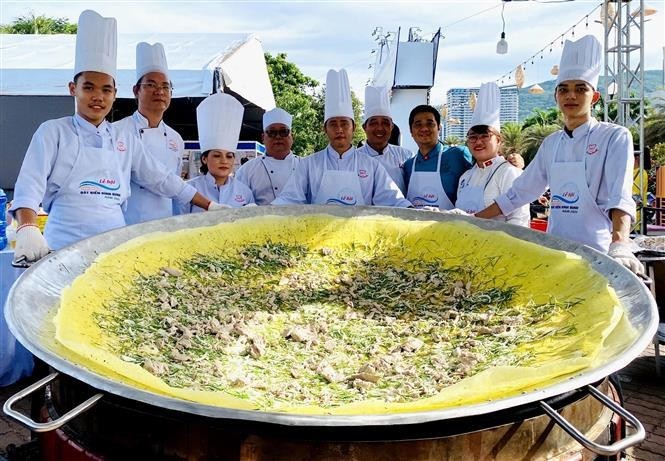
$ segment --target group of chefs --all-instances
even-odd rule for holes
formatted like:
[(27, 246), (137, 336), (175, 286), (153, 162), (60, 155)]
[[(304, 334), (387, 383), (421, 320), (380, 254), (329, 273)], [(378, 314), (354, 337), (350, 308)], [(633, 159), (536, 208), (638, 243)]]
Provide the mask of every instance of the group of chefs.
[[(612, 256), (638, 275), (643, 268), (631, 251), (629, 232), (636, 213), (632, 195), (633, 143), (628, 129), (594, 120), (590, 112), (599, 95), (597, 88), (602, 48), (593, 36), (565, 42), (554, 97), (562, 113), (565, 127), (544, 140), (533, 162), (522, 172), (523, 160), (518, 156), (509, 162), (501, 155), (500, 90), (494, 82), (481, 85), (467, 140), (467, 147), (444, 147), (439, 140), (441, 114), (429, 104), (415, 107), (409, 115), (409, 130), (419, 149), (415, 154), (389, 143), (393, 126), (387, 89), (366, 87), (363, 126), (367, 139), (363, 147), (355, 148), (352, 143), (355, 126), (350, 87), (346, 70), (327, 72), (323, 128), (330, 143), (323, 150), (302, 158), (293, 155), (292, 115), (279, 107), (264, 113), (262, 138), (267, 154), (248, 161), (233, 175), (235, 153), (244, 113), (243, 105), (230, 95), (217, 93), (205, 98), (196, 110), (203, 174), (185, 183), (180, 177), (184, 140), (162, 120), (173, 93), (163, 45), (139, 43), (136, 49), (137, 81), (133, 89), (139, 108), (133, 115), (112, 124), (105, 120), (115, 99), (117, 31), (115, 18), (105, 18), (88, 9), (79, 17), (74, 77), (68, 88), (76, 103), (75, 115), (44, 122), (33, 136), (17, 180), (11, 210), (17, 220), (15, 262), (30, 263), (80, 239), (129, 224), (185, 213), (241, 206), (301, 204), (368, 205), (406, 207), (503, 220), (516, 225), (529, 226), (529, 203), (551, 189), (551, 207), (548, 232), (589, 245)], [(43, 236), (37, 228), (36, 218), (40, 203), (50, 215)]]

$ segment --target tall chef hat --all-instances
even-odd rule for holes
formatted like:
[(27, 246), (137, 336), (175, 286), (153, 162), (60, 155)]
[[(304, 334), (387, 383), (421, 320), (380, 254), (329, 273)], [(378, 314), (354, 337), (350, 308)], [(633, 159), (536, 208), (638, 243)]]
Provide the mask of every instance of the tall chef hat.
[(164, 74), (168, 78), (168, 69), (166, 57), (162, 43), (155, 43), (154, 45), (144, 42), (139, 42), (136, 47), (136, 81), (139, 81), (145, 74), (152, 72), (158, 72)]
[(388, 88), (384, 87), (377, 87), (367, 86), (365, 89), (365, 108), (363, 122), (374, 116), (382, 116), (392, 118), (390, 107), (390, 103), (388, 91)]
[(500, 90), (496, 83), (491, 82), (481, 84), (475, 108), (472, 115), (470, 126), (484, 125), (491, 126), (500, 132), (500, 107), (501, 99)]
[(263, 131), (267, 130), (270, 125), (277, 124), (281, 124), (286, 125), (290, 130), (292, 125), (292, 115), (288, 113), (288, 112), (281, 108), (276, 108), (265, 112), (263, 116)]
[(117, 24), (115, 18), (104, 18), (94, 11), (90, 10), (84, 10), (79, 17), (76, 38), (76, 47), (74, 75), (87, 71), (93, 71), (107, 74), (116, 79), (117, 59)]
[(342, 69), (338, 72), (331, 69), (327, 72), (326, 83), (324, 119), (324, 123), (329, 119), (333, 117), (347, 117), (353, 120), (354, 116), (352, 104), (351, 93), (348, 77), (346, 70)]
[(557, 78), (557, 85), (562, 82), (573, 80), (581, 80), (587, 82), (596, 90), (601, 68), (601, 46), (597, 39), (591, 35), (587, 35), (574, 42), (566, 40), (562, 53)]
[(221, 93), (215, 93), (204, 99), (197, 107), (197, 122), (200, 146), (202, 152), (214, 149), (218, 149), (235, 152), (237, 147), (243, 119), (244, 109), (241, 103), (233, 97), (227, 94)]

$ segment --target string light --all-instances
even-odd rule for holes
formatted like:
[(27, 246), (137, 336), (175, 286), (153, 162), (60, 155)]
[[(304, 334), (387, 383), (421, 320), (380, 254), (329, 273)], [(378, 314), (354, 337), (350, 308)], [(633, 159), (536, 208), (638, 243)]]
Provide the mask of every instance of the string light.
[[(599, 4), (592, 10), (565, 31), (557, 38), (560, 42), (561, 47), (563, 47), (566, 34), (570, 33), (573, 37), (575, 27), (583, 22), (585, 23), (585, 27), (588, 27), (589, 16), (593, 14), (597, 9), (601, 8), (603, 4)], [(555, 39), (528, 58), (521, 63), (521, 66), (526, 69), (526, 64), (530, 61), (533, 66), (534, 60), (540, 53), (540, 58), (543, 59), (544, 50), (549, 49), (549, 53), (552, 53), (556, 39)], [(511, 80), (512, 74), (516, 70), (511, 70), (494, 81), (504, 83), (505, 79)], [(557, 73), (558, 71), (558, 66), (554, 66), (557, 67)]]

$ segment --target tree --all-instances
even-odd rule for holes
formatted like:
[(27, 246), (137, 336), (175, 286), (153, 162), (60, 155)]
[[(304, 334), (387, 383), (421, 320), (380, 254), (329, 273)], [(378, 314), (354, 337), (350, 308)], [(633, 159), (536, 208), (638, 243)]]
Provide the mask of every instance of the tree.
[(455, 146), (463, 144), (463, 143), (462, 139), (457, 136), (453, 135), (449, 135), (451, 136), (448, 136), (444, 139), (443, 144), (449, 146)]
[(654, 146), (660, 143), (665, 143), (665, 113), (656, 113), (646, 118), (644, 129), (644, 141), (646, 146)]
[(544, 139), (548, 136), (561, 128), (560, 126), (555, 124), (543, 125), (536, 124), (531, 126), (524, 131), (525, 151), (524, 155), (525, 164), (527, 165), (532, 161)]
[(537, 125), (543, 126), (547, 125), (551, 125), (555, 124), (562, 125), (561, 115), (557, 107), (553, 107), (545, 110), (538, 108), (534, 109), (531, 114), (523, 121), (522, 126), (523, 129), (526, 129), (532, 126)]
[[(320, 86), (319, 82), (303, 74), (296, 65), (288, 61), (286, 53), (280, 53), (274, 56), (269, 53), (264, 53), (271, 84), (277, 105), (293, 115), (292, 129), (294, 134), (293, 152), (297, 155), (308, 155), (325, 147), (328, 142), (323, 129), (325, 89)], [(362, 104), (352, 92), (352, 101), (356, 126), (353, 140), (354, 145), (365, 137), (362, 130), (360, 114), (362, 109)]]
[(51, 18), (44, 15), (35, 16), (34, 12), (31, 11), (27, 14), (17, 18), (9, 24), (4, 25), (0, 25), (0, 33), (15, 34), (76, 34), (77, 30), (77, 24), (69, 23), (67, 18)]
[(525, 138), (522, 127), (519, 123), (511, 122), (506, 122), (501, 128), (501, 136), (502, 140), (501, 149), (501, 153), (505, 155), (513, 153), (517, 153), (523, 155), (526, 149)]

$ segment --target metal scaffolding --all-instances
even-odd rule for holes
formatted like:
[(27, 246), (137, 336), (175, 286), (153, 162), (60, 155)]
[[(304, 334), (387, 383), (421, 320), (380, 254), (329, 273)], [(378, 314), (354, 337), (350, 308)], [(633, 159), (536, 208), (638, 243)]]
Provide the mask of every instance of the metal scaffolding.
[[(644, 119), (645, 115), (644, 100), (644, 1), (618, 0), (605, 0), (602, 8), (601, 19), (604, 25), (604, 43), (605, 57), (604, 120), (630, 128), (635, 127), (640, 141), (635, 143), (636, 148), (635, 153), (639, 155), (639, 167), (635, 178), (639, 191), (638, 210), (649, 204), (645, 203), (647, 184), (643, 179), (645, 161), (644, 154)], [(640, 234), (646, 234), (646, 224), (644, 213), (638, 212), (636, 228)]]

